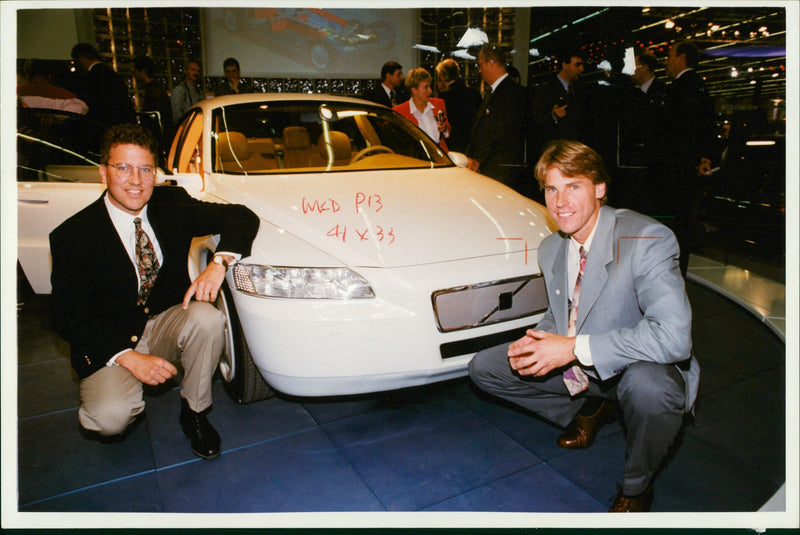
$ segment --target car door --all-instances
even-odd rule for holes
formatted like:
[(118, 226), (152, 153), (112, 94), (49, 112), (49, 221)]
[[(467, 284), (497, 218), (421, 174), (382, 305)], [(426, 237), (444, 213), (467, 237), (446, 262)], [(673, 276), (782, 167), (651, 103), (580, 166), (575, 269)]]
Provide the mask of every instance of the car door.
[(50, 281), (51, 261), (49, 247), (49, 233), (63, 221), (98, 198), (105, 188), (99, 177), (99, 146), (101, 129), (83, 117), (59, 111), (27, 109), (18, 111), (17, 158), (18, 260), (24, 275), (36, 293), (51, 293)]

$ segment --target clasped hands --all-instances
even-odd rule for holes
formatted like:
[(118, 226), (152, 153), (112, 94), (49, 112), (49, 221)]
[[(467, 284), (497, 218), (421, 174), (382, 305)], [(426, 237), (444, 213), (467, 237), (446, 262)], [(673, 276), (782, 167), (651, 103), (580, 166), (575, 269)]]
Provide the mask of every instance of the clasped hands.
[(529, 329), (524, 337), (510, 344), (507, 354), (511, 368), (521, 375), (528, 375), (540, 377), (548, 374), (552, 371), (566, 366), (576, 360), (574, 353), (575, 337), (564, 336), (533, 329)]

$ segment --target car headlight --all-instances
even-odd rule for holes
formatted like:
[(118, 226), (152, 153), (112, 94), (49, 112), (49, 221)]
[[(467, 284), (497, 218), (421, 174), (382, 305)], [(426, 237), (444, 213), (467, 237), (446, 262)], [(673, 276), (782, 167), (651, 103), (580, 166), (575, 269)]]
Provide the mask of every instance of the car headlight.
[(269, 266), (241, 263), (236, 263), (233, 272), (236, 289), (254, 295), (265, 297), (309, 299), (349, 299), (374, 298), (374, 292), (366, 280), (359, 274), (348, 268), (310, 268)]

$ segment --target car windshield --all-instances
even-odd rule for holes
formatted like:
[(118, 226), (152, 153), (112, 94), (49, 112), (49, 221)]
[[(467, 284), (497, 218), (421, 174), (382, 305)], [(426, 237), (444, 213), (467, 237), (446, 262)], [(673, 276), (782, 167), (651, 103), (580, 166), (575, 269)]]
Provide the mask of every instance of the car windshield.
[(20, 108), (18, 112), (17, 141), (18, 167), (18, 181), (50, 181), (83, 182), (99, 181), (97, 170), (100, 160), (100, 147), (103, 127), (88, 120), (83, 116), (67, 112), (44, 109)]
[(258, 102), (225, 106), (214, 110), (212, 139), (214, 172), (228, 174), (260, 174), (298, 172), (325, 172), (411, 168), (427, 168), (453, 165), (442, 149), (412, 123), (392, 110), (366, 104), (361, 105), (347, 102), (318, 100), (314, 101), (292, 101)]

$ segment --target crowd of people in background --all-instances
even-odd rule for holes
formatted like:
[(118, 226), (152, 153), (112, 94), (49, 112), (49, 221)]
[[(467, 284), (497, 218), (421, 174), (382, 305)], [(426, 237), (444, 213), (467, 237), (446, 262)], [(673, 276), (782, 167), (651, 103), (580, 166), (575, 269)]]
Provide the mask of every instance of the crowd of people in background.
[[(461, 75), (459, 63), (450, 57), (438, 62), (433, 73), (419, 66), (404, 72), (401, 64), (391, 60), (383, 64), (378, 82), (358, 96), (396, 110), (423, 130), (446, 151), (465, 153), (471, 169), (497, 180), (541, 203), (545, 197), (533, 175), (533, 165), (548, 142), (557, 139), (577, 140), (593, 147), (603, 158), (613, 179), (609, 186), (610, 204), (676, 217), (676, 230), (686, 255), (680, 260), (684, 271), (688, 257), (690, 228), (700, 197), (698, 176), (709, 175), (719, 156), (713, 102), (697, 70), (700, 52), (690, 41), (672, 45), (664, 64), (669, 84), (655, 76), (662, 63), (652, 54), (642, 49), (636, 54), (634, 74), (622, 74), (622, 57), (612, 57), (600, 79), (585, 84), (581, 79), (587, 60), (580, 48), (565, 49), (557, 58), (557, 68), (546, 80), (528, 88), (521, 83), (519, 70), (510, 63), (508, 50), (485, 43), (477, 53), (478, 87), (471, 87)], [(20, 106), (47, 107), (83, 114), (105, 126), (138, 121), (155, 133), (161, 145), (160, 156), (163, 162), (176, 124), (192, 105), (209, 96), (204, 86), (201, 61), (189, 58), (183, 65), (183, 81), (168, 89), (156, 79), (156, 64), (145, 54), (133, 59), (133, 73), (138, 94), (135, 108), (124, 78), (103, 62), (97, 50), (88, 43), (75, 44), (71, 54), (76, 75), (56, 80), (46, 61), (30, 60), (25, 65), (25, 81), (17, 87)], [(214, 87), (213, 96), (256, 92), (252, 82), (242, 78), (240, 64), (234, 57), (223, 61), (224, 78)]]
[(609, 185), (609, 203), (619, 207), (629, 207), (648, 213), (674, 217), (683, 252), (681, 266), (685, 272), (690, 246), (691, 222), (698, 207), (701, 177), (710, 175), (712, 167), (719, 157), (714, 104), (698, 72), (700, 51), (690, 42), (674, 43), (664, 64), (669, 83), (655, 76), (662, 63), (651, 53), (642, 49), (636, 54), (634, 74), (623, 74), (622, 56), (612, 58), (599, 80), (584, 82), (581, 77), (586, 67), (584, 54), (579, 47), (564, 50), (557, 58), (557, 69), (544, 81), (531, 88), (520, 84), (520, 74), (502, 48), (486, 44), (476, 54), (481, 87), (471, 87), (461, 76), (459, 63), (448, 57), (435, 66), (435, 82), (424, 68), (410, 69), (403, 85), (403, 66), (391, 60), (382, 67), (378, 84), (363, 94), (363, 98), (391, 107), (417, 124), (446, 150), (461, 152), (469, 158), (469, 168), (497, 180), (538, 201), (545, 201), (542, 192), (533, 176), (533, 166), (548, 143), (557, 139), (579, 140), (595, 149), (603, 158), (614, 180)]

